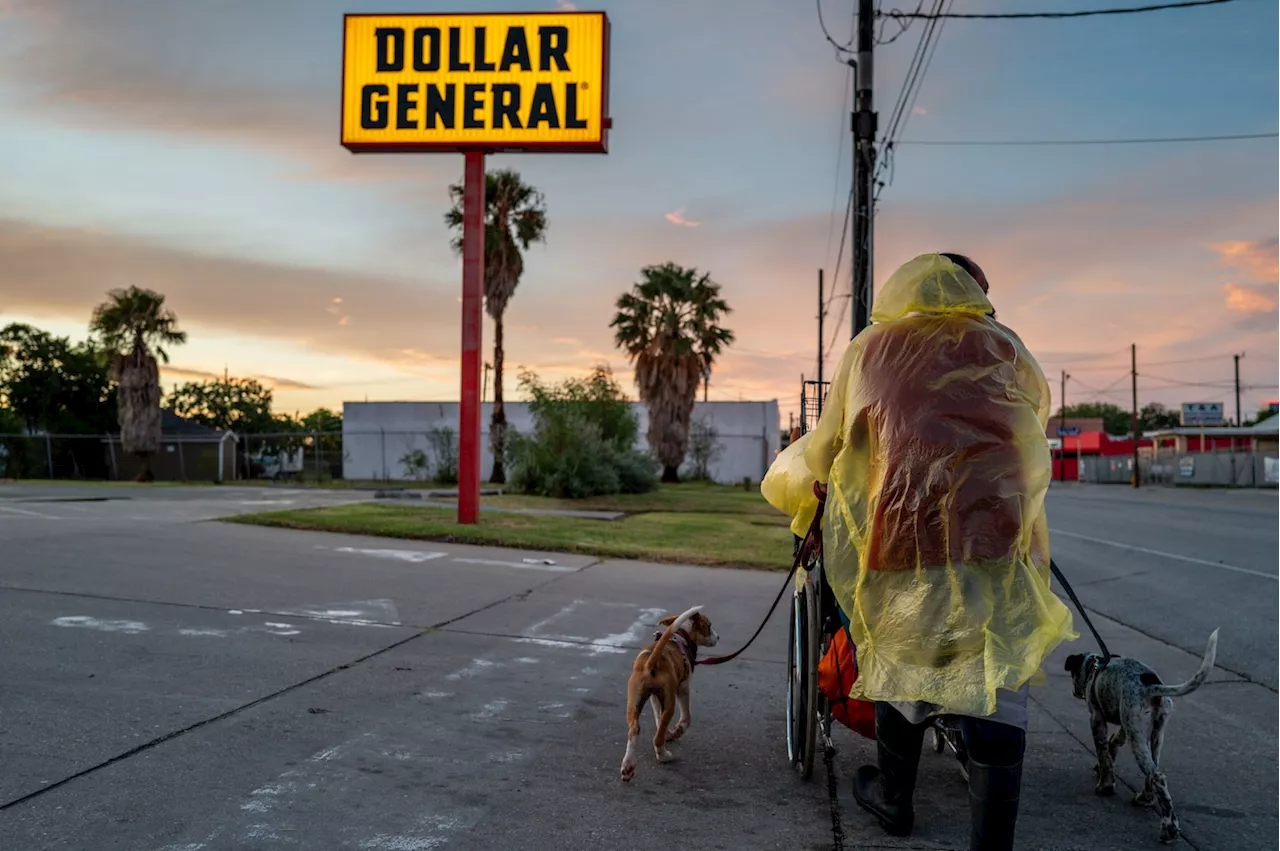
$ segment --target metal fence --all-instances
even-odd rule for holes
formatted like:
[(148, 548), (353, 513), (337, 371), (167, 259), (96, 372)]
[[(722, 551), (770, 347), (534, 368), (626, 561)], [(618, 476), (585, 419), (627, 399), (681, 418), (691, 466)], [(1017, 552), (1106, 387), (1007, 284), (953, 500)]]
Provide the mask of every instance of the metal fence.
[[(314, 483), (342, 479), (344, 457), (341, 432), (299, 432), (276, 434), (232, 435), (163, 435), (159, 450), (150, 457), (151, 472), (158, 481), (227, 481), (265, 479)], [(56, 479), (124, 481), (135, 479), (142, 468), (142, 460), (123, 452), (118, 435), (0, 434), (0, 479)]]
[[(1182, 453), (1166, 450), (1153, 454), (1149, 453), (1139, 459), (1140, 484), (1170, 487), (1275, 488), (1280, 480), (1280, 462), (1275, 455), (1263, 452), (1225, 451), (1202, 453)], [(1110, 457), (1084, 456), (1081, 460), (1080, 482), (1100, 484), (1131, 484), (1132, 458), (1127, 456)]]

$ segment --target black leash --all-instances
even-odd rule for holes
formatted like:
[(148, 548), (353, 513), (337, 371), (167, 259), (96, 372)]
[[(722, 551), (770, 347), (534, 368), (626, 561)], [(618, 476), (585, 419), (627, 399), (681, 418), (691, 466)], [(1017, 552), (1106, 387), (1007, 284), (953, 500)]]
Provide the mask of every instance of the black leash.
[(732, 654), (698, 660), (696, 665), (717, 665), (733, 660), (747, 650), (760, 634), (788, 590), (792, 585), (793, 576), (801, 564), (811, 559), (812, 555), (821, 549), (821, 521), (824, 511), (825, 501), (820, 499), (814, 518), (799, 549), (782, 587), (756, 631), (744, 645)]
[(1050, 565), (1051, 572), (1061, 584), (1079, 613), (1092, 633), (1104, 657), (1102, 664), (1104, 667), (1113, 657), (1106, 644), (1091, 621), (1085, 609), (1079, 600), (1071, 586), (1055, 562), (1051, 558)]

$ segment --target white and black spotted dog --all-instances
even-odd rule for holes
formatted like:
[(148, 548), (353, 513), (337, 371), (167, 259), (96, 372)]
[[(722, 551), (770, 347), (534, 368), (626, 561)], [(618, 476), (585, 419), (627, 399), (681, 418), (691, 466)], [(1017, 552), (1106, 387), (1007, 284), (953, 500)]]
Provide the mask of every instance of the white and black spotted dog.
[[(1198, 671), (1190, 680), (1178, 685), (1164, 685), (1154, 670), (1138, 660), (1116, 656), (1103, 666), (1103, 657), (1093, 654), (1075, 654), (1066, 659), (1065, 668), (1072, 676), (1074, 696), (1086, 701), (1090, 712), (1092, 732), (1098, 759), (1096, 794), (1106, 796), (1115, 794), (1114, 760), (1118, 751), (1128, 740), (1139, 768), (1145, 777), (1145, 786), (1133, 799), (1138, 806), (1154, 806), (1161, 817), (1160, 841), (1170, 844), (1178, 838), (1180, 830), (1164, 774), (1160, 768), (1160, 757), (1168, 718), (1172, 710), (1172, 698), (1191, 694), (1204, 683), (1215, 662), (1218, 633), (1216, 629), (1210, 636), (1206, 652)], [(1118, 725), (1120, 729), (1108, 739), (1108, 724)]]

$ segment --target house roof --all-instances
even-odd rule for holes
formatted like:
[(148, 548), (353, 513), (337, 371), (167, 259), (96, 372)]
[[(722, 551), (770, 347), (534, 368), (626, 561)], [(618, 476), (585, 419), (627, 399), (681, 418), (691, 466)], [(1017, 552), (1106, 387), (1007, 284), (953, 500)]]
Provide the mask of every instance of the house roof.
[(161, 409), (161, 430), (163, 435), (174, 435), (190, 437), (206, 437), (215, 438), (220, 437), (222, 431), (201, 425), (181, 417), (166, 409)]
[[(201, 425), (181, 417), (166, 409), (161, 409), (161, 433), (163, 438), (200, 442), (218, 442), (231, 433)], [(120, 439), (117, 431), (109, 436), (112, 441)]]

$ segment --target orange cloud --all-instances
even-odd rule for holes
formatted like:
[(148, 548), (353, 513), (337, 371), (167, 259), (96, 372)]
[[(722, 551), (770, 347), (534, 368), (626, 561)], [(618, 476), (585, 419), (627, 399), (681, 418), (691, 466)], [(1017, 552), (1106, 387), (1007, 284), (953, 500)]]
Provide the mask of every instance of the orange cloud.
[[(211, 371), (165, 365), (159, 369), (165, 376), (190, 381), (222, 381), (225, 375)], [(301, 390), (311, 390), (320, 389), (315, 385), (289, 378), (258, 374), (247, 376), (274, 389)]]
[(700, 226), (701, 222), (691, 221), (684, 217), (684, 208), (680, 208), (672, 212), (665, 214), (665, 219), (673, 224), (686, 227), (696, 227)]
[(1277, 253), (1280, 246), (1280, 239), (1274, 238), (1255, 241), (1235, 241), (1212, 243), (1209, 247), (1218, 254), (1220, 263), (1228, 268), (1246, 273), (1253, 282), (1275, 282), (1280, 276), (1280, 264)]
[(1278, 301), (1276, 293), (1271, 289), (1229, 282), (1224, 287), (1226, 308), (1235, 312), (1249, 314), (1264, 313), (1276, 310)]

